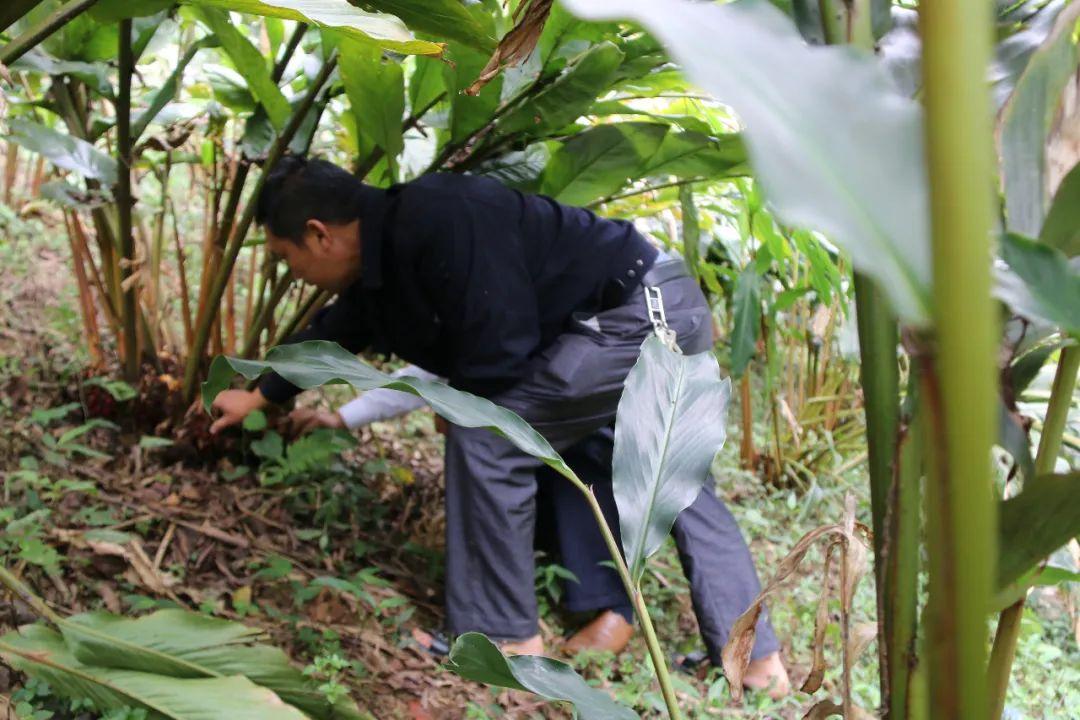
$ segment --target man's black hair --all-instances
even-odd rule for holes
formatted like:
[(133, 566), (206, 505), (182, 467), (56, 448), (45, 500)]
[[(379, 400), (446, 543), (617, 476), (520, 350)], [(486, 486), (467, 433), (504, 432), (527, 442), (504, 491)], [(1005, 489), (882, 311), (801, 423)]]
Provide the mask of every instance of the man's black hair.
[(356, 220), (363, 187), (359, 180), (342, 168), (323, 160), (286, 156), (269, 169), (269, 174), (257, 200), (255, 220), (275, 235), (287, 238), (297, 243), (302, 242), (306, 222), (311, 218), (327, 223), (347, 223)]

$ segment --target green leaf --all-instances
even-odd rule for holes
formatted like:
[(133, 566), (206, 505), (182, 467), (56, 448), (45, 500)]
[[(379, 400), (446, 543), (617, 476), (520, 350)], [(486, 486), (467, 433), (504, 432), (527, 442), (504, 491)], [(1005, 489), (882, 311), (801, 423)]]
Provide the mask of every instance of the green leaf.
[(631, 576), (635, 581), (640, 580), (647, 558), (657, 551), (667, 537), (678, 514), (695, 500), (711, 476), (711, 466), (726, 437), (725, 420), (730, 393), (730, 379), (721, 380), (716, 359), (710, 352), (689, 356), (672, 352), (654, 335), (643, 343), (640, 357), (628, 376), (617, 412), (613, 465), (613, 488), (619, 512), (622, 542)]
[(1065, 177), (1059, 185), (1039, 234), (1039, 241), (1060, 251), (1070, 258), (1080, 255), (1080, 164), (1077, 164)]
[(339, 66), (343, 82), (359, 132), (368, 135), (386, 154), (393, 173), (396, 166), (396, 158), (404, 149), (402, 126), (405, 104), (403, 71), (400, 63), (386, 57), (380, 49), (343, 38), (340, 44)]
[(1000, 115), (999, 126), (1000, 147), (1007, 225), (1009, 230), (1033, 237), (1039, 235), (1048, 203), (1048, 188), (1045, 146), (1052, 124), (1060, 106), (1061, 95), (1066, 85), (1076, 74), (1079, 58), (1074, 28), (1080, 17), (1080, 6), (1074, 3), (1060, 12), (1050, 33), (1040, 48), (1033, 53)]
[(204, 404), (207, 410), (218, 393), (227, 388), (232, 375), (237, 372), (251, 380), (272, 369), (297, 387), (307, 389), (333, 383), (346, 383), (361, 391), (383, 387), (412, 393), (422, 398), (439, 414), (452, 423), (466, 427), (483, 427), (503, 436), (520, 449), (541, 460), (566, 477), (576, 477), (562, 458), (540, 434), (512, 411), (498, 406), (486, 399), (454, 389), (445, 384), (408, 377), (396, 378), (378, 371), (335, 343), (323, 341), (311, 341), (298, 344), (279, 346), (270, 350), (264, 362), (219, 356), (214, 359), (207, 380), (202, 387)]
[(591, 687), (567, 664), (541, 656), (514, 656), (507, 658), (491, 640), (479, 633), (470, 632), (460, 636), (453, 645), (447, 665), (448, 669), (463, 678), (496, 686), (519, 690), (528, 690), (546, 699), (571, 702), (580, 720), (632, 720), (639, 717), (635, 712), (615, 702), (605, 691)]
[(761, 327), (761, 301), (760, 278), (753, 264), (749, 264), (741, 272), (737, 280), (733, 298), (734, 325), (731, 341), (731, 375), (739, 379), (756, 353), (756, 347)]
[(604, 42), (590, 48), (577, 57), (554, 81), (519, 107), (500, 119), (498, 126), (500, 132), (506, 134), (525, 132), (531, 135), (541, 135), (569, 124), (585, 114), (596, 98), (607, 89), (624, 57), (623, 52), (612, 42)]
[(614, 0), (605, 4), (568, 0), (565, 5), (585, 17), (595, 19), (631, 18), (654, 32), (693, 81), (733, 108), (745, 124), (743, 133), (755, 171), (777, 213), (785, 223), (820, 230), (849, 254), (855, 267), (873, 277), (887, 293), (897, 314), (911, 325), (929, 322), (931, 269), (928, 200), (920, 110), (916, 102), (900, 93), (873, 55), (846, 48), (807, 46), (786, 16), (763, 1), (720, 4), (677, 0), (661, 3), (644, 0)]
[(262, 631), (238, 623), (177, 609), (166, 609), (134, 620), (102, 612), (73, 616), (61, 622), (60, 628), (67, 645), (76, 660), (84, 664), (120, 670), (133, 670), (176, 678), (224, 677), (241, 674), (257, 685), (270, 689), (283, 700), (301, 709), (313, 718), (355, 718), (360, 716), (354, 705), (346, 701), (332, 706), (289, 660), (281, 650), (268, 645), (252, 643), (262, 638)]
[(40, 72), (54, 77), (64, 75), (69, 75), (75, 77), (84, 82), (94, 91), (107, 98), (113, 98), (113, 90), (109, 75), (111, 70), (105, 62), (88, 62), (59, 60), (46, 53), (41, 48), (35, 48), (8, 67), (12, 70), (18, 70)]
[(214, 36), (207, 36), (189, 46), (171, 73), (153, 95), (149, 105), (132, 124), (131, 135), (133, 141), (137, 141), (149, 125), (158, 115), (164, 107), (176, 97), (179, 84), (189, 63), (193, 60), (198, 51), (207, 47), (214, 47), (218, 45), (218, 38)]
[(284, 458), (284, 445), (281, 436), (275, 432), (270, 432), (261, 438), (252, 442), (250, 448), (255, 455), (266, 460), (278, 460)]
[(255, 410), (246, 416), (243, 421), (242, 426), (245, 431), (252, 432), (258, 432), (264, 430), (268, 424), (266, 415), (260, 410)]
[(294, 707), (286, 704), (272, 691), (258, 686), (242, 676), (189, 679), (178, 679), (144, 672), (89, 666), (79, 662), (68, 650), (59, 634), (40, 625), (29, 625), (0, 637), (0, 657), (13, 668), (46, 682), (56, 693), (74, 700), (89, 700), (102, 711), (127, 707), (144, 708), (155, 716), (178, 720), (214, 720), (225, 717), (235, 720), (303, 720), (304, 714)]
[(117, 165), (114, 159), (85, 141), (33, 122), (18, 118), (13, 118), (7, 121), (11, 132), (8, 138), (30, 151), (39, 153), (58, 167), (81, 175), (85, 178), (99, 180), (108, 185), (115, 184), (117, 176)]
[(1002, 257), (1022, 283), (1018, 283), (1007, 275), (1002, 275), (997, 292), (1000, 297), (1022, 316), (1044, 320), (1058, 326), (1064, 331), (1075, 336), (1080, 335), (1080, 271), (1069, 262), (1060, 251), (1013, 233), (1006, 233), (1001, 240), (1001, 251)]
[(629, 122), (616, 124), (595, 126), (575, 135), (552, 155), (541, 181), (540, 192), (564, 203), (574, 205), (584, 205), (617, 192), (631, 180), (640, 177), (640, 170), (656, 152), (669, 129), (665, 124)]
[(336, 29), (358, 41), (372, 44), (404, 54), (437, 55), (442, 54), (442, 46), (436, 43), (417, 39), (400, 19), (391, 15), (363, 11), (343, 0), (181, 0), (188, 3), (263, 16), (304, 22), (325, 29)]
[(259, 51), (231, 22), (226, 12), (212, 7), (200, 7), (197, 12), (200, 18), (217, 38), (222, 48), (245, 81), (246, 85), (265, 110), (277, 130), (283, 129), (291, 114), (291, 108), (287, 99), (272, 78), (267, 61)]
[[(480, 90), (478, 95), (472, 96), (462, 92), (474, 82), (488, 61), (490, 53), (477, 51), (457, 43), (450, 43), (448, 56), (453, 63), (444, 66), (444, 80), (450, 101), (449, 127), (450, 133), (450, 142), (460, 142), (490, 122), (499, 103), (503, 85), (503, 73), (499, 74)], [(494, 28), (494, 19), (490, 11), (478, 3), (470, 7), (470, 14), (486, 28)]]
[(1050, 554), (1080, 534), (1080, 473), (1073, 472), (1068, 474), (1041, 476), (1025, 483), (1023, 491), (1015, 497), (1001, 503), (999, 529), (998, 588), (1004, 588), (1017, 580)]
[(490, 53), (494, 48), (496, 43), (490, 32), (468, 11), (467, 4), (456, 0), (367, 0), (366, 5), (378, 11), (391, 14), (401, 19), (409, 28), (435, 37), (456, 41), (481, 52)]
[(175, 0), (139, 0), (135, 2), (128, 0), (97, 0), (89, 10), (89, 16), (96, 21), (104, 24), (117, 22), (124, 19), (149, 16), (168, 9), (175, 5)]

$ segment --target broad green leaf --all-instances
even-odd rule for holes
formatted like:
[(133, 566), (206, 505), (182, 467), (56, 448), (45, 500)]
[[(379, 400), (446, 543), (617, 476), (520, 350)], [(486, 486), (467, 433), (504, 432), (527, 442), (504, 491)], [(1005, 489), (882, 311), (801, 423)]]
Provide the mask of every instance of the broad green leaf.
[(503, 436), (520, 449), (541, 460), (566, 477), (575, 477), (562, 458), (541, 435), (516, 414), (485, 399), (450, 387), (441, 383), (409, 377), (393, 377), (375, 369), (335, 343), (323, 341), (311, 341), (292, 345), (279, 346), (270, 350), (264, 362), (219, 356), (213, 360), (208, 378), (202, 389), (204, 404), (208, 410), (214, 397), (227, 387), (233, 374), (238, 372), (248, 379), (253, 379), (271, 370), (297, 386), (306, 389), (334, 383), (346, 383), (361, 391), (384, 387), (411, 393), (424, 399), (439, 414), (454, 424), (466, 427), (483, 427)]
[(1000, 115), (998, 132), (1007, 226), (1009, 230), (1033, 237), (1039, 234), (1049, 201), (1045, 146), (1055, 116), (1059, 110), (1061, 95), (1066, 85), (1074, 76), (1080, 63), (1075, 26), (1080, 17), (1080, 4), (1072, 3), (1058, 15), (1052, 30), (1041, 47), (1033, 53)]
[(1058, 187), (1052, 203), (1039, 234), (1039, 240), (1046, 245), (1056, 248), (1070, 258), (1080, 255), (1080, 163), (1067, 174)]
[(452, 647), (447, 665), (448, 669), (465, 679), (505, 688), (530, 691), (548, 700), (564, 701), (573, 703), (577, 716), (583, 720), (633, 720), (639, 717), (635, 712), (615, 702), (607, 692), (591, 687), (568, 664), (545, 657), (520, 655), (507, 658), (492, 641), (480, 633), (470, 632), (460, 636)]
[(617, 411), (613, 463), (613, 488), (619, 512), (622, 541), (628, 567), (635, 582), (640, 580), (647, 558), (657, 551), (667, 537), (678, 514), (695, 500), (710, 479), (713, 459), (724, 443), (726, 410), (730, 395), (730, 379), (720, 380), (718, 363), (710, 352), (689, 356), (668, 350), (657, 337), (651, 336), (643, 343), (641, 354), (627, 378)]
[(1026, 317), (1044, 320), (1058, 326), (1064, 331), (1075, 336), (1080, 336), (1080, 267), (1073, 266), (1059, 250), (1013, 233), (1006, 233), (1001, 240), (1001, 255), (1021, 283), (1017, 283), (1007, 275), (1003, 274), (996, 293), (1019, 314)]
[(222, 48), (246, 82), (248, 88), (265, 110), (277, 130), (283, 129), (290, 117), (291, 109), (288, 101), (271, 76), (267, 61), (259, 51), (231, 22), (225, 11), (210, 7), (198, 8), (198, 15), (218, 40)]
[(746, 370), (750, 360), (754, 357), (761, 327), (761, 301), (760, 278), (754, 266), (751, 262), (738, 276), (733, 298), (733, 309), (734, 321), (731, 342), (731, 373), (733, 377), (740, 378)]
[(285, 703), (271, 690), (256, 685), (242, 676), (187, 679), (181, 679), (137, 671), (112, 669), (81, 664), (69, 651), (60, 635), (42, 625), (28, 625), (0, 637), (0, 656), (10, 666), (48, 684), (55, 692), (70, 699), (89, 700), (100, 710), (120, 709), (125, 707), (144, 708), (154, 717), (175, 720), (302, 720), (305, 716), (299, 709)]
[(209, 6), (232, 11), (304, 22), (320, 28), (337, 30), (359, 41), (369, 43), (404, 54), (440, 55), (443, 49), (440, 44), (416, 39), (405, 24), (398, 18), (387, 14), (366, 12), (350, 4), (345, 0), (182, 0), (189, 4)]
[[(458, 43), (450, 43), (448, 55), (452, 62), (443, 67), (445, 85), (450, 101), (449, 127), (450, 141), (457, 144), (490, 122), (499, 105), (503, 82), (503, 73), (499, 74), (480, 90), (475, 97), (462, 92), (474, 82), (488, 61), (490, 53), (477, 51)], [(470, 14), (486, 28), (494, 28), (494, 19), (490, 11), (478, 3), (470, 7)]]
[(739, 134), (731, 133), (715, 138), (693, 131), (678, 132), (671, 130), (664, 137), (659, 147), (643, 169), (643, 174), (659, 176), (672, 175), (683, 178), (703, 177), (712, 180), (749, 175), (749, 170), (745, 147)]
[(901, 94), (873, 56), (847, 47), (808, 47), (787, 17), (763, 1), (722, 4), (673, 0), (661, 3), (644, 0), (614, 0), (602, 3), (586, 0), (566, 0), (567, 8), (591, 19), (630, 18), (651, 29), (693, 81), (734, 109), (746, 126), (743, 134), (755, 172), (778, 215), (785, 223), (821, 231), (849, 254), (855, 267), (873, 277), (887, 293), (897, 314), (911, 325), (929, 322), (931, 269), (927, 183), (923, 156), (920, 108), (916, 102)]
[[(1053, 30), (1057, 16), (1070, 0), (1050, 0), (1031, 15), (1021, 19), (1002, 17), (999, 10), (998, 23), (1006, 22), (1014, 31), (997, 44), (994, 50), (994, 58), (989, 71), (989, 78), (991, 82), (995, 107), (999, 109), (1003, 106), (1016, 87), (1016, 83), (1034, 54), (1044, 43)], [(1009, 7), (1025, 15), (1030, 14), (1021, 6), (1028, 3), (1010, 3)]]
[(572, 123), (585, 113), (598, 96), (604, 94), (624, 56), (617, 46), (610, 42), (604, 42), (588, 49), (576, 59), (550, 84), (526, 102), (502, 118), (497, 126), (502, 134), (525, 132), (535, 135), (546, 133)]
[(540, 179), (550, 157), (550, 152), (546, 143), (533, 143), (521, 151), (505, 153), (477, 166), (472, 172), (494, 178), (507, 186), (526, 192), (537, 192)]
[(1080, 533), (1080, 473), (1073, 472), (1065, 475), (1045, 475), (1026, 482), (1023, 491), (1015, 497), (1001, 503), (999, 529), (998, 588), (1004, 588), (1018, 579), (1046, 557)]
[(97, 0), (89, 10), (90, 17), (101, 23), (114, 23), (124, 19), (149, 16), (170, 8), (174, 5), (176, 0), (138, 0), (134, 2), (130, 0)]
[(446, 92), (446, 87), (442, 63), (434, 59), (416, 56), (414, 69), (408, 80), (408, 89), (409, 109), (411, 114), (416, 114)]
[(233, 622), (176, 609), (166, 609), (134, 620), (102, 612), (77, 615), (60, 622), (61, 632), (75, 659), (84, 664), (122, 670), (133, 670), (178, 678), (221, 677), (243, 675), (256, 684), (270, 689), (283, 699), (314, 718), (359, 718), (359, 712), (348, 700), (332, 706), (278, 648), (252, 643), (262, 638), (262, 631)]
[(105, 62), (88, 62), (59, 60), (49, 55), (39, 48), (35, 48), (26, 54), (9, 67), (13, 70), (30, 70), (53, 76), (70, 75), (84, 82), (94, 91), (107, 98), (112, 98), (113, 94), (112, 84), (109, 77), (110, 69)]
[(340, 44), (339, 67), (342, 79), (359, 132), (368, 136), (385, 152), (393, 170), (396, 166), (396, 158), (404, 148), (402, 125), (405, 106), (403, 71), (400, 63), (384, 56), (383, 51), (369, 44), (364, 44), (343, 38)]
[(31, 151), (39, 153), (58, 167), (79, 174), (88, 179), (100, 180), (107, 185), (115, 184), (117, 176), (117, 165), (114, 159), (85, 141), (57, 131), (51, 128), (24, 119), (12, 118), (7, 122), (11, 132), (8, 137), (14, 142)]
[(132, 124), (131, 137), (136, 143), (148, 126), (158, 115), (165, 106), (176, 97), (179, 84), (189, 63), (193, 60), (198, 51), (204, 48), (217, 46), (219, 39), (215, 36), (208, 36), (197, 41), (187, 48), (173, 70), (161, 86), (157, 89), (152, 97), (149, 105)]
[(632, 122), (596, 126), (575, 135), (553, 154), (546, 168), (541, 183), (540, 192), (567, 204), (584, 205), (617, 192), (631, 180), (640, 177), (640, 171), (656, 153), (670, 127), (661, 124)]
[(375, 10), (393, 15), (401, 19), (412, 30), (424, 33), (436, 38), (456, 41), (481, 52), (490, 53), (497, 43), (489, 30), (468, 11), (467, 4), (457, 0), (368, 0), (365, 4)]

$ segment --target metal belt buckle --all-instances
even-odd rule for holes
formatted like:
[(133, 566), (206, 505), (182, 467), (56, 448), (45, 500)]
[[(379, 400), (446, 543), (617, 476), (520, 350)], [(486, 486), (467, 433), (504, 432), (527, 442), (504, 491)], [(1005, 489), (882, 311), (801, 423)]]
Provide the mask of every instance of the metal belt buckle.
[(676, 342), (677, 338), (676, 332), (667, 325), (662, 293), (658, 286), (644, 286), (645, 295), (649, 320), (652, 324), (656, 335), (668, 349), (679, 354), (681, 351)]

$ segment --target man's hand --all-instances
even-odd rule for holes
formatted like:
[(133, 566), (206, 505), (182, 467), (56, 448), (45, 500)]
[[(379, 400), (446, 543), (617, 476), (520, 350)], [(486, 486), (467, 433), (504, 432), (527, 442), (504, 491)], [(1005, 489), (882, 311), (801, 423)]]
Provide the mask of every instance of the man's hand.
[(288, 424), (290, 433), (294, 435), (300, 435), (320, 427), (325, 428), (341, 429), (345, 428), (344, 420), (337, 412), (333, 412), (304, 408), (297, 408), (288, 415)]
[(250, 412), (263, 408), (269, 403), (258, 389), (251, 391), (232, 389), (221, 392), (212, 403), (212, 408), (221, 412), (221, 416), (210, 426), (210, 433), (215, 434), (226, 428), (241, 422)]

